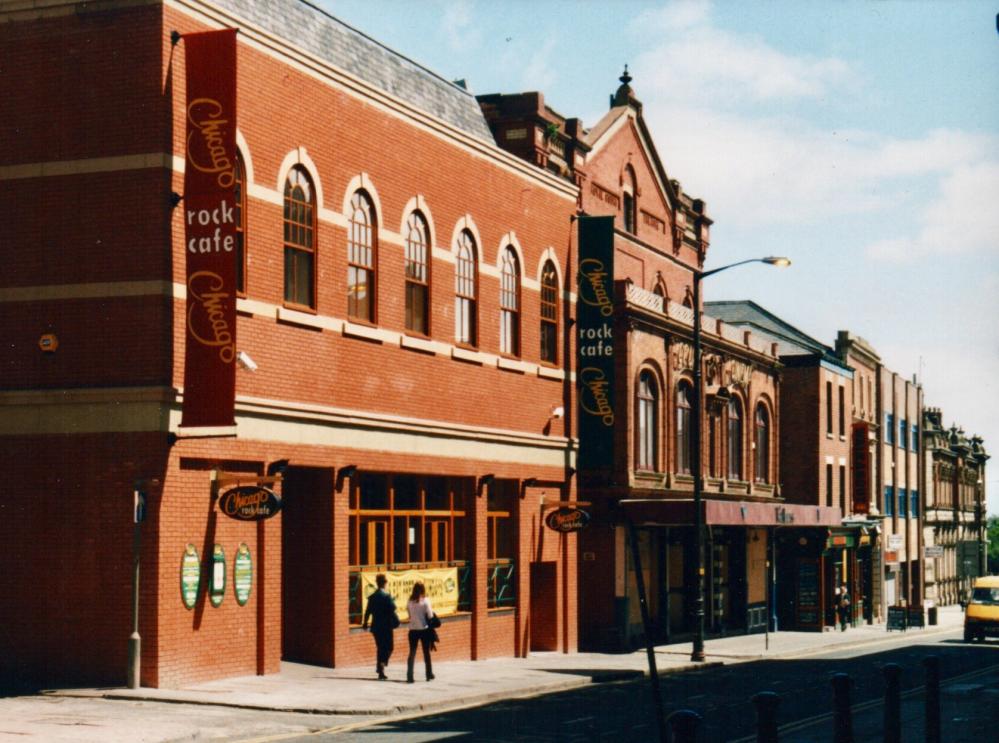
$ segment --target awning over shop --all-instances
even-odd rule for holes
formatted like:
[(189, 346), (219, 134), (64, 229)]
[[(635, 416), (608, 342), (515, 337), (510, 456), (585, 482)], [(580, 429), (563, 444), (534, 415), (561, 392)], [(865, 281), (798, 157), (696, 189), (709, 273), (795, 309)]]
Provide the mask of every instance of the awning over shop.
[[(802, 505), (798, 504), (727, 501), (704, 499), (702, 503), (703, 522), (707, 525), (732, 526), (794, 526), (799, 527), (818, 526), (833, 527), (841, 525), (843, 519), (839, 508), (831, 507)], [(637, 525), (646, 524), (683, 526), (693, 524), (695, 514), (693, 500), (679, 500), (627, 499), (620, 502)]]

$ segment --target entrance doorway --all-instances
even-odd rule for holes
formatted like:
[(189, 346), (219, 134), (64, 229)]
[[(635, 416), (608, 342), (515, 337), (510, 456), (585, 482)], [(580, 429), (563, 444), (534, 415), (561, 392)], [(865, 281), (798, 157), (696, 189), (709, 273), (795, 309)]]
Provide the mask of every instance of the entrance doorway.
[[(333, 666), (333, 494), (334, 486), (332, 469), (294, 468), (286, 470), (282, 485), (282, 592), (281, 615), (283, 660)], [(384, 548), (384, 536), (375, 531), (371, 536), (370, 545), (372, 549)]]

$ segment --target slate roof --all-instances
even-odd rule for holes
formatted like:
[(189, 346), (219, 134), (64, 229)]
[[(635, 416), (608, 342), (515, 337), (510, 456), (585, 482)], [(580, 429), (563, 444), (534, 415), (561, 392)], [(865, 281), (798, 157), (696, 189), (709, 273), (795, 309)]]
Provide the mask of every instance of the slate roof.
[(208, 0), (214, 5), (232, 13), (384, 91), (389, 93), (479, 139), (494, 144), (494, 139), (475, 98), (469, 91), (441, 77), (304, 0)]
[(739, 301), (717, 301), (704, 303), (704, 314), (721, 320), (729, 325), (749, 327), (756, 335), (778, 343), (778, 353), (779, 357), (802, 356), (816, 356), (822, 360), (838, 366), (846, 366), (835, 354), (833, 349), (787, 323), (755, 303), (748, 300)]

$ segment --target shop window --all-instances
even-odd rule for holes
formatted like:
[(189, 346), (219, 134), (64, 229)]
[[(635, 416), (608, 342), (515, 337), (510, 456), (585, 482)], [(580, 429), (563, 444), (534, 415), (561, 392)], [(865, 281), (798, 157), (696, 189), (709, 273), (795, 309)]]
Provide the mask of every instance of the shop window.
[(755, 478), (757, 482), (766, 483), (770, 482), (769, 475), (770, 449), (769, 445), (770, 439), (770, 430), (769, 415), (765, 405), (761, 403), (757, 405), (755, 420), (755, 459), (754, 466)]
[(501, 265), (500, 308), (500, 349), (502, 353), (518, 357), (520, 353), (520, 269), (516, 254), (512, 247), (508, 247), (503, 250)]
[(743, 420), (741, 407), (737, 399), (731, 399), (728, 406), (727, 433), (728, 479), (743, 480)]
[(637, 426), (636, 430), (637, 444), (636, 469), (651, 471), (657, 471), (658, 449), (657, 427), (658, 421), (658, 392), (655, 380), (651, 372), (645, 371), (640, 374), (637, 395)]
[(558, 298), (558, 279), (554, 263), (549, 260), (544, 265), (541, 278), (540, 317), (540, 355), (542, 361), (552, 364), (556, 364), (558, 360), (558, 313), (559, 309)]
[(348, 317), (374, 323), (376, 318), (376, 289), (377, 229), (374, 208), (370, 198), (364, 191), (357, 191), (351, 199), (351, 213), (348, 228), (348, 274), (347, 283)]
[(465, 503), (472, 481), (462, 478), (377, 474), (362, 474), (350, 495), (350, 563), (357, 568), (403, 569), (417, 565), (430, 566), (448, 565), (466, 560), (465, 531)]
[(429, 231), (426, 220), (420, 212), (414, 211), (408, 216), (405, 249), (405, 322), (407, 330), (424, 335), (429, 335), (429, 301), (430, 287), (429, 262), (428, 258), (430, 242)]
[(463, 229), (458, 239), (456, 267), (455, 306), (455, 341), (475, 347), (477, 341), (477, 257), (475, 241), (470, 232)]
[(236, 289), (238, 295), (246, 295), (246, 269), (247, 265), (246, 242), (246, 180), (244, 163), (241, 155), (237, 152), (235, 169), (234, 196), (235, 246), (236, 276)]
[(286, 180), (284, 192), (284, 297), (285, 303), (315, 310), (316, 217), (313, 185), (305, 170), (299, 167), (293, 167)]
[(488, 530), (487, 541), (488, 575), (487, 600), (488, 608), (501, 608), (516, 606), (516, 559), (518, 539), (517, 531), (516, 510), (518, 499), (517, 482), (510, 480), (497, 480), (490, 486), (487, 502), (487, 514)]
[(676, 472), (686, 474), (691, 473), (692, 464), (691, 457), (692, 448), (691, 433), (692, 416), (691, 416), (693, 395), (691, 385), (685, 381), (681, 381), (677, 388), (676, 411)]

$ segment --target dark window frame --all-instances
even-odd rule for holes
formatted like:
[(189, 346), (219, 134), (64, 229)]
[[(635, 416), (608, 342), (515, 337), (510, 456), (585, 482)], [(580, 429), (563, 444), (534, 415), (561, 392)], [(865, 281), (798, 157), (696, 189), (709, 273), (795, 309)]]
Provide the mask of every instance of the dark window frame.
[[(313, 312), (317, 311), (316, 270), (318, 255), (317, 213), (314, 184), (308, 172), (303, 167), (296, 165), (289, 172), (285, 182), (284, 199), (284, 303), (288, 306)], [(306, 275), (305, 287), (301, 286), (299, 273), (303, 268)]]
[(377, 320), (378, 219), (373, 200), (369, 194), (362, 189), (358, 189), (351, 197), (351, 212), (348, 220), (347, 235), (347, 314), (349, 319), (375, 324)]
[(405, 238), (405, 325), (407, 331), (426, 336), (430, 336), (431, 326), (430, 306), (431, 286), (432, 249), (428, 222), (420, 210), (414, 210), (407, 218), (407, 232)]

